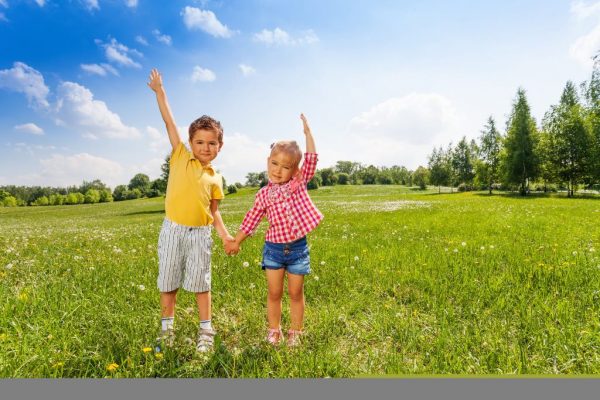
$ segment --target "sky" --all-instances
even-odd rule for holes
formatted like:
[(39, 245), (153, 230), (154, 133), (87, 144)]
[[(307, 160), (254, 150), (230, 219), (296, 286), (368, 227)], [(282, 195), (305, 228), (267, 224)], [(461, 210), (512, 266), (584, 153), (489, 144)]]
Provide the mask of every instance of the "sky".
[(146, 85), (151, 68), (159, 69), (181, 137), (187, 141), (187, 126), (204, 113), (220, 120), (224, 128), (224, 146), (213, 164), (229, 183), (244, 182), (247, 173), (265, 170), (270, 144), (278, 140), (296, 140), (305, 148), (300, 113), (307, 115), (319, 154), (319, 168), (334, 166), (339, 159), (378, 166), (402, 165), (412, 170), (425, 165), (433, 148), (458, 142), (461, 138), (476, 139), (491, 115), (502, 132), (519, 86), (525, 89), (537, 124), (552, 104), (557, 104), (567, 80), (579, 84), (591, 77), (592, 57), (600, 48), (600, 1), (535, 0), (459, 1), (236, 0), (232, 1), (68, 0), (0, 0), (0, 185), (71, 186), (98, 178), (113, 188), (141, 172), (156, 180), (170, 147), (153, 92)]

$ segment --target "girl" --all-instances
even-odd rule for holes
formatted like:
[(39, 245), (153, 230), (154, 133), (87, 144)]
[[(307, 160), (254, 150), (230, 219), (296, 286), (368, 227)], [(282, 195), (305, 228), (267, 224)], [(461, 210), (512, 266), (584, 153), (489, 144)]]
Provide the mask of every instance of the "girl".
[(266, 274), (268, 290), (267, 303), (267, 314), (269, 327), (266, 340), (272, 344), (279, 344), (283, 339), (280, 323), (284, 276), (287, 272), (291, 327), (288, 332), (287, 341), (288, 346), (295, 346), (299, 344), (302, 333), (304, 310), (304, 296), (303, 292), (304, 276), (310, 272), (310, 260), (306, 237), (322, 220), (323, 216), (310, 199), (307, 190), (307, 184), (316, 172), (317, 156), (313, 137), (305, 116), (301, 114), (306, 142), (306, 151), (302, 168), (298, 169), (302, 154), (296, 141), (280, 141), (272, 145), (267, 168), (269, 183), (258, 191), (253, 207), (247, 213), (233, 242), (226, 242), (225, 247), (227, 254), (237, 254), (241, 243), (249, 236), (253, 234), (265, 213), (269, 223), (263, 253), (262, 267)]

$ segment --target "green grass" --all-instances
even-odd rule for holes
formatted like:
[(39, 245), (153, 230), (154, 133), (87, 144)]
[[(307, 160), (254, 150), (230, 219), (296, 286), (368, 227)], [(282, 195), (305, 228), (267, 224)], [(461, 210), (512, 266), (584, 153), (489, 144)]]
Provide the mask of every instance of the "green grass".
[[(480, 193), (437, 194), (437, 189), (423, 192), (396, 186), (335, 186), (310, 192), (326, 219), (309, 237), (313, 273), (306, 278), (305, 342), (298, 350), (272, 349), (263, 343), (266, 326), (264, 277), (259, 265), (266, 221), (255, 237), (247, 240), (237, 258), (225, 256), (217, 239), (213, 254), (213, 322), (219, 333), (216, 353), (202, 358), (186, 340), (195, 337), (198, 320), (192, 294), (181, 291), (178, 297), (177, 313), (178, 345), (160, 356), (142, 350), (152, 346), (158, 329), (157, 238), (164, 212), (162, 198), (93, 205), (0, 209), (0, 377), (339, 377), (392, 374), (545, 374), (575, 375), (600, 374), (600, 200), (596, 198), (569, 199), (557, 196), (521, 197)], [(223, 217), (233, 234), (253, 200), (254, 190), (244, 190), (222, 201)], [(284, 299), (284, 329), (289, 325), (288, 304)], [(119, 365), (111, 371), (106, 368), (114, 363)]]

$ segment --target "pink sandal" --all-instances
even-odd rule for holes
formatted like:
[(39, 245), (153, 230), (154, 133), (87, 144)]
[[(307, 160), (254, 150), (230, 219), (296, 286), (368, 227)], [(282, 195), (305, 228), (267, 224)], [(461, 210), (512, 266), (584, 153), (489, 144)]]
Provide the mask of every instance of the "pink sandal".
[(276, 345), (280, 344), (283, 340), (283, 336), (282, 333), (281, 328), (269, 328), (268, 331), (266, 339), (271, 345)]
[(301, 339), (300, 341), (302, 334), (303, 336), (303, 331), (299, 330), (294, 330), (290, 329), (288, 331), (287, 346), (290, 347), (295, 347), (299, 345), (300, 345)]

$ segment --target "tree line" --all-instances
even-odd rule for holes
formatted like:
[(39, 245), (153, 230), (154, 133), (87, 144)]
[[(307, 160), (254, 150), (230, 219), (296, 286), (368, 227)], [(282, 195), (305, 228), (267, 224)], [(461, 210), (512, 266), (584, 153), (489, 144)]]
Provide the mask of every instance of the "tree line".
[[(379, 167), (352, 161), (337, 161), (334, 167), (319, 169), (309, 184), (309, 189), (332, 185), (391, 184), (418, 186), (423, 189), (428, 185), (455, 188), (460, 191), (477, 189), (482, 190), (517, 190), (524, 196), (532, 189), (545, 191), (566, 190), (569, 198), (581, 187), (596, 190), (600, 189), (600, 61), (597, 56), (591, 78), (577, 87), (573, 82), (567, 82), (557, 104), (551, 106), (538, 126), (532, 116), (524, 88), (518, 89), (504, 132), (500, 132), (493, 117), (489, 117), (478, 138), (468, 141), (465, 136), (455, 145), (434, 148), (428, 157), (427, 167), (421, 166), (412, 171), (403, 166)], [(112, 190), (100, 180), (84, 181), (81, 185), (64, 188), (54, 187), (0, 186), (0, 206), (31, 206), (89, 204), (161, 196), (165, 194), (169, 172), (169, 156), (161, 167), (161, 176), (154, 180), (141, 173), (135, 175), (127, 185), (118, 185)], [(247, 173), (245, 186), (264, 186), (268, 181), (266, 171)], [(228, 186), (223, 178), (223, 186), (229, 194), (244, 186), (238, 182)]]

